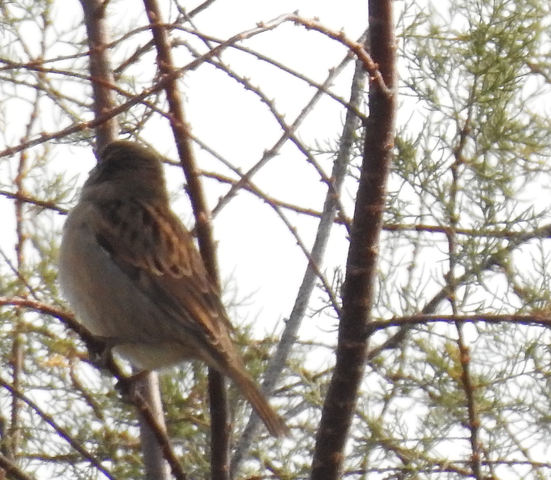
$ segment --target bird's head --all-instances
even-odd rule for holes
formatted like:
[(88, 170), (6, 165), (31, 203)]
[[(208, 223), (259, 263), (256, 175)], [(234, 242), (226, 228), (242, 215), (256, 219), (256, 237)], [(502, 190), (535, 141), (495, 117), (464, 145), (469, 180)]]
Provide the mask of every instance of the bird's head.
[(153, 150), (134, 142), (122, 140), (118, 140), (108, 144), (100, 153), (98, 165), (92, 170), (84, 188), (93, 189), (99, 188), (103, 189), (116, 190), (119, 197), (127, 194), (128, 196), (164, 199), (168, 198), (166, 190), (162, 164), (159, 155)]

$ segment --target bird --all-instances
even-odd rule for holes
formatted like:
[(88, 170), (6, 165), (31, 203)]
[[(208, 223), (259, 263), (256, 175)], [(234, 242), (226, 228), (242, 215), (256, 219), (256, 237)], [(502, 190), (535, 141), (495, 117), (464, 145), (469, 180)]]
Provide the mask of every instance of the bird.
[(217, 289), (207, 271), (190, 233), (171, 209), (160, 155), (156, 151), (137, 142), (125, 140), (115, 140), (100, 150), (99, 161), (84, 184), (78, 202), (65, 221), (59, 255), (59, 278), (62, 291), (74, 311), (79, 322), (117, 354), (126, 359), (138, 370), (153, 371), (194, 359), (202, 361), (232, 380), (274, 436), (287, 435), (288, 429), (281, 417), (276, 414), (248, 372), (231, 336), (233, 329)]

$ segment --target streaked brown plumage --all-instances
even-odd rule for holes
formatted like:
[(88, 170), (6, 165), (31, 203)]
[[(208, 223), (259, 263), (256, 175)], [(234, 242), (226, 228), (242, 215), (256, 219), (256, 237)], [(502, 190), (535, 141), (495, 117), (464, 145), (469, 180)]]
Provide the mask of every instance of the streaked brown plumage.
[(191, 236), (170, 208), (161, 163), (156, 152), (130, 141), (114, 141), (101, 152), (99, 164), (91, 173), (83, 188), (80, 200), (67, 219), (60, 251), (60, 281), (64, 292), (81, 322), (94, 334), (107, 340), (117, 352), (141, 369), (154, 370), (189, 359), (199, 359), (228, 376), (235, 382), (272, 434), (281, 435), (287, 431), (285, 424), (274, 412), (246, 370), (230, 337), (231, 325), (217, 292), (213, 287)]

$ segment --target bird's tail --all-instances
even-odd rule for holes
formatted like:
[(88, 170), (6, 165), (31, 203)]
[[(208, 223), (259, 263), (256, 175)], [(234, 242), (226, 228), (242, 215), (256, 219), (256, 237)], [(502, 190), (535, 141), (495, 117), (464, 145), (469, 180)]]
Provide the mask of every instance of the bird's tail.
[(289, 430), (281, 417), (277, 415), (259, 389), (257, 385), (244, 368), (237, 368), (227, 373), (238, 386), (245, 397), (250, 403), (255, 411), (265, 424), (270, 434), (280, 437), (288, 434)]

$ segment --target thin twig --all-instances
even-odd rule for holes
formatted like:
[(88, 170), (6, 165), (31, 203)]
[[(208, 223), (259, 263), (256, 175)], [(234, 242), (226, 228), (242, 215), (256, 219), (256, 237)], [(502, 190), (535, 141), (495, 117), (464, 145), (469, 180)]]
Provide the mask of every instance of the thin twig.
[[(95, 351), (104, 352), (109, 347), (90, 333), (87, 329), (77, 322), (73, 314), (63, 309), (56, 307), (34, 300), (24, 298), (10, 297), (0, 297), (0, 306), (10, 306), (28, 308), (36, 312), (51, 316), (58, 319), (68, 327), (76, 332), (83, 340), (88, 345)], [(133, 395), (132, 398), (140, 414), (143, 414), (152, 432), (158, 440), (165, 456), (170, 465), (175, 477), (182, 480), (186, 478), (176, 455), (172, 449), (170, 440), (167, 435), (166, 429), (161, 426), (153, 414), (149, 405), (143, 402), (143, 397), (140, 395)], [(100, 369), (106, 369), (123, 385), (133, 380), (123, 373), (110, 354), (107, 358), (103, 359), (101, 365), (94, 365)]]
[(57, 423), (52, 416), (44, 412), (36, 403), (16, 389), (8, 382), (1, 377), (0, 378), (0, 386), (7, 390), (16, 397), (31, 408), (35, 412), (49, 425), (74, 449), (84, 458), (88, 460), (93, 466), (109, 479), (115, 480), (108, 470), (103, 467), (98, 459), (85, 449), (82, 447), (81, 443), (72, 438), (69, 432), (59, 425)]
[[(376, 83), (379, 91), (389, 98), (394, 96), (393, 87), (389, 86), (385, 80), (376, 61), (373, 60), (372, 57), (365, 47), (365, 43), (355, 41), (346, 37), (343, 31), (335, 31), (328, 28), (316, 20), (310, 19), (305, 19), (297, 15), (289, 16), (290, 20), (305, 27), (307, 29), (317, 31), (345, 45), (350, 51), (354, 52), (363, 64), (366, 70), (369, 72), (371, 81)], [(393, 44), (390, 48), (394, 48)]]
[[(186, 72), (194, 69), (212, 57), (218, 55), (225, 49), (234, 43), (247, 39), (264, 32), (275, 28), (288, 19), (284, 16), (255, 28), (240, 33), (233, 36), (223, 43), (190, 62), (186, 65), (161, 78), (157, 83), (148, 88), (143, 89), (142, 92), (134, 96), (124, 103), (114, 108), (107, 111), (90, 121), (84, 122), (78, 122), (61, 130), (49, 133), (43, 133), (31, 140), (6, 148), (0, 152), (0, 158), (12, 155), (22, 150), (33, 147), (46, 142), (64, 137), (89, 129), (93, 128), (128, 110), (132, 106), (142, 102), (150, 96), (164, 89), (168, 83), (172, 82)], [(111, 88), (115, 89), (115, 85), (107, 85)]]
[(14, 463), (8, 458), (0, 453), (0, 466), (3, 471), (2, 474), (3, 476), (5, 473), (7, 479), (22, 480), (36, 480), (24, 472)]
[[(275, 353), (271, 358), (265, 373), (265, 378), (263, 384), (264, 391), (271, 392), (274, 388), (295, 342), (297, 334), (305, 314), (311, 296), (314, 289), (316, 278), (319, 278), (323, 256), (335, 218), (338, 204), (336, 200), (339, 196), (351, 155), (353, 141), (359, 121), (354, 112), (360, 106), (364, 75), (363, 66), (357, 61), (351, 88), (351, 97), (349, 103), (353, 108), (348, 110), (345, 121), (341, 138), (339, 151), (334, 163), (331, 176), (332, 186), (328, 188), (315, 240), (309, 255), (309, 260), (291, 312), (287, 321)], [(246, 449), (251, 442), (258, 420), (256, 416), (252, 415), (239, 442), (232, 464), (232, 470), (235, 474), (241, 460), (246, 455)], [(324, 286), (338, 317), (341, 312), (335, 295), (325, 281)]]
[(537, 313), (519, 314), (485, 314), (446, 315), (424, 314), (423, 313), (401, 317), (395, 317), (383, 320), (372, 320), (368, 325), (368, 331), (377, 331), (393, 327), (402, 327), (406, 326), (411, 327), (418, 325), (433, 323), (480, 323), (495, 324), (508, 323), (529, 326), (551, 327), (551, 318), (549, 315)]

